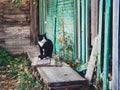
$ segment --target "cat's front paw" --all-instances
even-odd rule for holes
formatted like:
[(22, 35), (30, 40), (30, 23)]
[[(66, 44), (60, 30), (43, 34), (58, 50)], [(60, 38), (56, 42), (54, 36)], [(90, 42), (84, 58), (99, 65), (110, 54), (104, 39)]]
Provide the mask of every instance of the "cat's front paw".
[(43, 56), (41, 55), (37, 56), (41, 59), (43, 59)]

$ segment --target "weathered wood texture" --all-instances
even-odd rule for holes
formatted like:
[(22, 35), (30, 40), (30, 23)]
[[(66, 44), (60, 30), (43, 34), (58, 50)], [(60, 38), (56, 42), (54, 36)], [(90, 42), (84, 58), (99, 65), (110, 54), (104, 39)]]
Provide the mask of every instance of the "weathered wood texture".
[[(70, 88), (70, 89), (71, 90), (71, 88), (77, 88), (76, 87), (78, 88), (79, 86), (80, 90), (88, 90), (88, 86), (87, 88), (88, 84), (87, 81), (76, 72), (66, 64), (61, 65), (63, 66), (58, 67), (54, 66), (55, 62), (54, 64), (54, 59), (52, 59), (51, 63), (51, 67), (49, 66), (37, 66), (37, 65), (45, 64), (43, 62), (43, 60), (42, 60), (38, 60), (39, 50), (37, 46), (29, 46), (25, 47), (25, 49), (31, 62), (32, 62), (32, 66), (36, 66), (38, 67), (36, 67), (37, 70), (44, 82), (47, 86), (49, 89), (50, 90), (54, 89), (55, 90), (66, 90), (64, 89), (70, 90), (68, 89), (66, 88)], [(44, 60), (46, 63), (47, 60)]]
[(98, 52), (98, 35), (95, 39), (93, 46), (92, 52), (91, 53), (90, 58), (87, 69), (85, 77), (90, 83), (91, 81), (95, 67), (96, 62), (97, 58), (96, 59)]
[(95, 40), (94, 40), (97, 35), (98, 21), (98, 0), (91, 0), (91, 44), (93, 45)]
[[(82, 87), (87, 88), (87, 81), (76, 72), (71, 68), (69, 67), (64, 66), (60, 67), (37, 67), (37, 69), (43, 79), (44, 82), (46, 82), (44, 83), (48, 85), (48, 89), (49, 88), (68, 86), (79, 85), (79, 88), (84, 90), (88, 90), (86, 89), (82, 89), (84, 88)], [(65, 87), (64, 89), (66, 89)], [(74, 87), (75, 89), (75, 86)]]
[[(6, 49), (13, 54), (15, 54), (20, 53), (24, 51), (24, 48), (22, 48), (26, 45), (30, 45), (30, 16), (29, 12), (30, 14), (30, 9), (28, 0), (22, 0), (22, 3), (20, 8), (17, 8), (13, 6), (10, 4), (10, 0), (0, 0), (0, 45), (6, 47), (4, 48), (8, 48)], [(25, 2), (25, 1), (27, 1), (26, 5)]]
[(112, 86), (112, 90), (120, 90), (120, 79), (119, 81), (120, 73), (120, 21), (119, 23), (120, 17), (119, 19), (120, 15), (120, 1), (118, 0), (113, 0), (113, 15), (112, 13), (113, 17), (113, 35), (112, 46), (113, 50), (112, 53), (113, 57), (112, 55), (113, 59), (112, 63), (113, 61), (112, 66), (113, 66), (112, 68), (112, 72), (113, 78), (112, 76), (113, 80), (112, 78), (113, 83)]
[(38, 24), (37, 26), (38, 21), (38, 17), (37, 4), (35, 4), (34, 5), (33, 0), (30, 0), (30, 21), (31, 19), (30, 27), (31, 37), (30, 37), (33, 43), (36, 44), (37, 42), (38, 28)]
[[(32, 44), (31, 46), (27, 46), (23, 48), (26, 49), (23, 51), (26, 51), (29, 58), (31, 62), (31, 65), (36, 67), (37, 66), (41, 67), (44, 66), (50, 66), (51, 67), (56, 66), (55, 60), (51, 59), (51, 63), (49, 58), (47, 59), (40, 60), (38, 57), (40, 54), (39, 49), (40, 48), (36, 45), (33, 46)], [(67, 66), (67, 64), (63, 62), (62, 63), (63, 66)]]

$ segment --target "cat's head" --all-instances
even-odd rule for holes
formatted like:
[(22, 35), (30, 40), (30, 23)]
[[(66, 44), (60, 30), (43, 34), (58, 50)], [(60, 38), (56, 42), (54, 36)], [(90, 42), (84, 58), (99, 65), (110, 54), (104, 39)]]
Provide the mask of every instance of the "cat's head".
[(45, 34), (39, 35), (38, 36), (38, 44), (42, 47), (45, 43), (47, 41), (46, 32)]
[(40, 35), (38, 35), (38, 40), (41, 41), (44, 39), (48, 40), (47, 39), (46, 34), (47, 33)]

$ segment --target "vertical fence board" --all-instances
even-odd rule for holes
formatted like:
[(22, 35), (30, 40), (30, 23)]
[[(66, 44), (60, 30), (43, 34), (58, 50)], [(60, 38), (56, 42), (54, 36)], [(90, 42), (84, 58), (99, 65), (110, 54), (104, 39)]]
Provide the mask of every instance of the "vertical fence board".
[(105, 24), (104, 37), (104, 60), (103, 73), (103, 90), (108, 90), (108, 74), (109, 62), (110, 58), (109, 60), (110, 50), (110, 30), (111, 32), (110, 25), (110, 14), (111, 12), (110, 11), (111, 7), (110, 9), (111, 5), (111, 1), (110, 0), (106, 0), (105, 3)]
[(41, 0), (37, 1), (39, 2), (39, 34), (43, 34), (44, 32), (44, 18), (45, 20), (44, 13), (45, 15), (44, 10), (44, 4), (45, 0)]
[(84, 0), (80, 1), (82, 2), (82, 62), (84, 65), (85, 61), (85, 1)]
[(78, 24), (77, 22), (78, 28), (78, 59), (82, 60), (81, 59), (82, 56), (81, 55), (82, 50), (81, 45), (82, 44), (81, 41), (81, 17), (80, 19), (81, 15), (81, 3), (80, 5), (81, 0), (77, 0), (77, 16)]
[(97, 36), (97, 32), (98, 18), (98, 0), (91, 0), (91, 44), (93, 45), (95, 37)]
[(86, 16), (85, 14), (86, 18), (86, 25), (85, 23), (86, 27), (86, 64), (88, 61), (88, 35), (89, 31), (88, 22), (88, 17), (89, 19), (88, 14), (88, 10), (89, 8), (88, 7), (89, 3), (88, 5), (89, 0), (86, 0), (86, 9), (85, 7), (86, 11)]
[(99, 7), (99, 19), (98, 32), (98, 40), (99, 38), (98, 45), (98, 55), (97, 68), (97, 81), (101, 81), (100, 80), (101, 66), (101, 55), (102, 51), (101, 53), (102, 47), (102, 30), (103, 16), (103, 0), (100, 0)]
[[(112, 43), (113, 47), (113, 53), (112, 51), (113, 55), (113, 62), (112, 66), (113, 66), (112, 72), (113, 76), (113, 83), (112, 90), (120, 90), (120, 82), (118, 82), (119, 78), (118, 79), (119, 76), (118, 75), (120, 75), (120, 74), (118, 74), (118, 71), (120, 71), (120, 67), (118, 66), (119, 62), (118, 64), (119, 60), (119, 52), (118, 51), (120, 48), (118, 45), (119, 43), (117, 42), (120, 42), (119, 39), (119, 35), (118, 37), (119, 33), (119, 8), (120, 4), (119, 0), (113, 0), (113, 45)], [(119, 85), (119, 89), (118, 87)]]

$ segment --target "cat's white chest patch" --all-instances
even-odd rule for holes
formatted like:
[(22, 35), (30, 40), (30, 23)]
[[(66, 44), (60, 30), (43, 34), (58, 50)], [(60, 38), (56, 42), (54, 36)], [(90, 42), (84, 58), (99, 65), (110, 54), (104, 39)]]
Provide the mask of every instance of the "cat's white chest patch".
[(41, 47), (44, 45), (47, 40), (46, 40), (44, 37), (42, 41), (38, 41), (38, 43), (40, 46)]

